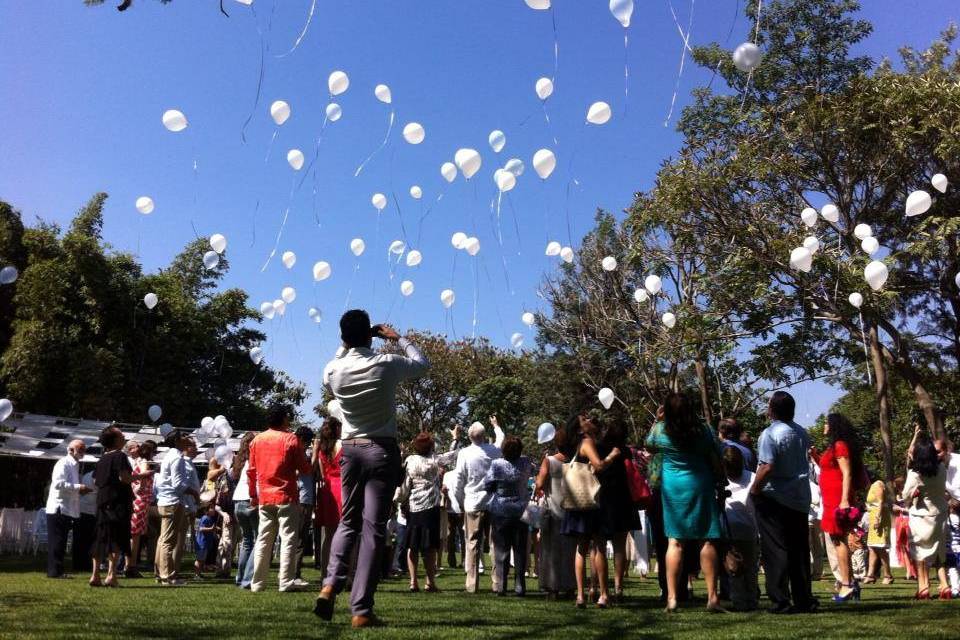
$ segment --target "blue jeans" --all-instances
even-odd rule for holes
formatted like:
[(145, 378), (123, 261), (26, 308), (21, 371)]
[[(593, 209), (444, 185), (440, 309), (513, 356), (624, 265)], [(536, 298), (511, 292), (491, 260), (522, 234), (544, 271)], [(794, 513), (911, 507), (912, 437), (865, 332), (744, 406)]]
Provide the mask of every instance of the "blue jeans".
[(258, 532), (259, 518), (258, 508), (251, 508), (249, 501), (236, 501), (234, 505), (236, 519), (240, 529), (241, 537), (236, 584), (244, 588), (249, 587), (253, 577), (254, 559), (253, 549)]

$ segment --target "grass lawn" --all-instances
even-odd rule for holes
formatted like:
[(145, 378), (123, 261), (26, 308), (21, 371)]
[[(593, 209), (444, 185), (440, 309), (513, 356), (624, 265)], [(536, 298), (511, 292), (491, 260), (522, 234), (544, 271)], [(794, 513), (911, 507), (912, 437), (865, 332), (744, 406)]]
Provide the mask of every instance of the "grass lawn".
[[(829, 582), (815, 584), (824, 611), (815, 615), (772, 616), (764, 613), (712, 615), (702, 611), (702, 601), (674, 616), (665, 616), (658, 603), (656, 581), (632, 579), (627, 586), (628, 602), (606, 610), (576, 610), (571, 602), (548, 602), (536, 592), (525, 598), (497, 598), (488, 593), (469, 596), (462, 592), (463, 573), (452, 569), (441, 572), (439, 594), (408, 594), (406, 579), (383, 582), (377, 596), (377, 610), (389, 627), (361, 632), (350, 629), (346, 597), (340, 596), (334, 623), (325, 623), (312, 615), (314, 593), (280, 594), (274, 589), (254, 595), (222, 582), (208, 581), (174, 589), (160, 587), (150, 579), (124, 580), (120, 589), (89, 589), (84, 575), (68, 580), (48, 580), (41, 571), (43, 560), (2, 557), (0, 561), (0, 638), (56, 637), (61, 638), (224, 638), (228, 637), (293, 638), (317, 637), (438, 638), (464, 640), (471, 638), (561, 638), (568, 640), (629, 637), (686, 638), (873, 638), (960, 638), (960, 601), (912, 602), (915, 583), (900, 579), (892, 586), (867, 585), (861, 602), (838, 606), (828, 601)], [(319, 573), (310, 568), (303, 577), (313, 583), (319, 580)], [(702, 597), (702, 581), (695, 590)]]

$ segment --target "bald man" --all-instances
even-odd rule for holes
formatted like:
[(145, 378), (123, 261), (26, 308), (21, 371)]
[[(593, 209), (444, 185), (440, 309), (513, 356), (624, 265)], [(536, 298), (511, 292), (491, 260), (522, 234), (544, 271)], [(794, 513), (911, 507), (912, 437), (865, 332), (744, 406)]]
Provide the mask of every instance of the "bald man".
[(86, 446), (83, 441), (77, 439), (69, 442), (67, 455), (60, 459), (54, 466), (46, 507), (46, 513), (48, 536), (48, 558), (47, 577), (52, 578), (67, 578), (63, 566), (68, 534), (80, 517), (79, 497), (88, 493), (92, 490), (80, 482), (79, 462), (85, 454)]

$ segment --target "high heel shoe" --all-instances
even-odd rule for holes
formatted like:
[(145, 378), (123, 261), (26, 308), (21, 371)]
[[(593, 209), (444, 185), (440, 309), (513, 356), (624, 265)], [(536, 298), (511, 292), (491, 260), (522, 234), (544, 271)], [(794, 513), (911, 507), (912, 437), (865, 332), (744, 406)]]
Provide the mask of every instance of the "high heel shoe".
[(602, 596), (596, 601), (596, 606), (601, 609), (606, 609), (608, 606), (608, 598), (603, 596)]
[(930, 600), (929, 588), (925, 588), (917, 591), (914, 597), (915, 600)]
[(939, 590), (939, 600), (952, 600), (952, 593), (950, 587), (941, 587)]
[(895, 580), (893, 576), (889, 576), (891, 577), (887, 577), (883, 578), (882, 583), (884, 585), (890, 585), (894, 584)]
[(583, 598), (578, 597), (576, 598), (575, 607), (578, 609), (584, 609), (587, 607)]
[(668, 614), (673, 614), (678, 612), (677, 603), (676, 599), (669, 599), (668, 597), (666, 606), (664, 612)]
[(857, 583), (847, 585), (843, 585), (850, 590), (846, 594), (842, 594), (842, 587), (841, 591), (833, 595), (832, 601), (836, 603), (842, 603), (852, 601), (860, 601), (860, 592)]

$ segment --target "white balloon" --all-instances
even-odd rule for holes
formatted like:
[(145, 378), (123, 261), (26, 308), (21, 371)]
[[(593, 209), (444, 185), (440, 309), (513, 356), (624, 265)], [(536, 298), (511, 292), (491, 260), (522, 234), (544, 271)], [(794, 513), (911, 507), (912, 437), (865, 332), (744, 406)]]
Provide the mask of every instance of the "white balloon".
[(588, 123), (598, 125), (602, 125), (606, 123), (610, 120), (612, 114), (610, 106), (605, 102), (599, 101), (592, 104), (588, 109), (586, 118)]
[(16, 267), (9, 265), (0, 269), (0, 284), (6, 285), (11, 284), (17, 280), (19, 273)]
[(353, 254), (358, 257), (363, 253), (365, 249), (365, 245), (364, 241), (360, 238), (356, 238), (351, 241), (350, 245), (350, 249)]
[(327, 412), (328, 416), (333, 417), (341, 421), (343, 420), (342, 409), (340, 403), (337, 399), (332, 399), (327, 405)]
[(511, 339), (511, 343), (514, 348), (518, 349), (522, 347), (524, 341), (524, 337), (521, 333), (517, 332), (512, 334)]
[(832, 223), (836, 223), (839, 218), (839, 211), (837, 207), (833, 203), (828, 203), (822, 207), (820, 213), (823, 218), (827, 221)]
[(873, 235), (871, 227), (869, 225), (862, 223), (856, 225), (854, 230), (854, 234), (857, 239), (862, 240)]
[(296, 262), (296, 254), (292, 251), (287, 251), (282, 254), (281, 262), (288, 269), (292, 269)]
[(926, 191), (918, 190), (911, 193), (906, 200), (906, 216), (910, 217), (923, 214), (929, 209), (932, 203), (930, 195)]
[(291, 115), (291, 110), (289, 104), (282, 100), (277, 100), (272, 103), (270, 107), (270, 115), (276, 125), (283, 125)]
[(554, 84), (551, 78), (542, 77), (537, 80), (535, 87), (536, 94), (540, 100), (546, 100), (551, 96), (554, 90)]
[(162, 123), (170, 132), (179, 132), (185, 129), (188, 125), (187, 119), (181, 111), (175, 109), (171, 109), (164, 112), (162, 116)]
[(503, 170), (512, 173), (516, 177), (520, 177), (524, 173), (525, 167), (524, 163), (520, 159), (516, 158), (512, 158), (504, 165)]
[(815, 253), (819, 250), (820, 246), (819, 240), (814, 236), (807, 236), (803, 241), (802, 245), (812, 253)]
[(745, 73), (752, 71), (759, 65), (762, 59), (762, 53), (755, 43), (744, 42), (735, 49), (733, 53), (733, 62), (737, 69)]
[(221, 234), (217, 233), (210, 236), (209, 240), (209, 244), (212, 249), (218, 254), (222, 254), (226, 248), (227, 242), (226, 238)]
[(416, 250), (412, 250), (407, 254), (406, 261), (406, 265), (409, 267), (416, 267), (421, 263), (422, 259), (422, 255), (420, 251)]
[(858, 292), (854, 292), (849, 295), (848, 300), (850, 304), (854, 307), (858, 309), (860, 308), (863, 302), (863, 296)]
[(410, 186), (409, 192), (411, 197), (418, 200), (422, 198), (423, 193), (421, 187), (417, 185)]
[(221, 466), (227, 466), (233, 458), (233, 454), (228, 445), (224, 444), (217, 447), (214, 451), (214, 456)]
[(652, 296), (658, 295), (662, 288), (662, 279), (656, 275), (650, 275), (645, 278), (644, 286), (647, 292)]
[(0, 399), (0, 422), (3, 422), (7, 420), (13, 412), (14, 408), (12, 403), (8, 398)]
[(446, 289), (441, 292), (440, 297), (441, 302), (445, 308), (450, 308), (454, 304), (455, 300), (455, 294), (453, 290), (449, 289)]
[(861, 247), (863, 251), (872, 256), (878, 251), (880, 247), (879, 243), (876, 238), (872, 237), (865, 237), (861, 242)]
[(457, 232), (452, 235), (451, 239), (451, 243), (454, 248), (459, 250), (464, 248), (464, 243), (466, 242), (467, 238), (466, 234), (462, 232)]
[(478, 151), (471, 148), (462, 148), (457, 150), (454, 157), (454, 161), (457, 167), (467, 180), (473, 177), (481, 167), (482, 159)]
[[(214, 418), (209, 416), (205, 416), (201, 421), (201, 429), (208, 429), (213, 426)], [(258, 347), (253, 347), (256, 348)]]
[(452, 183), (456, 179), (457, 175), (457, 169), (455, 164), (450, 162), (445, 162), (441, 167), (440, 171), (442, 176), (448, 183)]
[(807, 227), (811, 228), (815, 227), (818, 221), (818, 215), (816, 210), (811, 207), (806, 207), (808, 208), (803, 209), (800, 215), (802, 221)]
[(549, 149), (544, 148), (537, 151), (534, 155), (532, 160), (534, 169), (541, 179), (547, 179), (553, 172), (556, 166), (557, 161), (554, 153)]
[(410, 122), (403, 128), (403, 138), (409, 143), (414, 145), (419, 144), (425, 139), (425, 131), (422, 125), (416, 122)]
[(869, 263), (864, 270), (864, 275), (865, 279), (869, 285), (874, 291), (878, 291), (884, 286), (889, 274), (887, 266), (883, 262), (875, 260)]
[(258, 347), (254, 347), (249, 350), (249, 356), (251, 360), (255, 365), (259, 365), (263, 358), (263, 353), (262, 348)]
[(287, 158), (288, 163), (295, 171), (299, 171), (304, 166), (304, 155), (300, 149), (292, 149), (288, 151)]
[(308, 310), (308, 315), (315, 323), (319, 324), (322, 319), (322, 314), (320, 310), (314, 307), (310, 307)]
[(154, 201), (149, 196), (141, 196), (135, 201), (135, 206), (139, 213), (146, 215), (152, 213), (155, 207)]
[(931, 178), (931, 182), (932, 186), (940, 192), (945, 193), (948, 186), (948, 180), (946, 176), (942, 173), (938, 173)]
[(273, 303), (274, 310), (281, 316), (285, 316), (286, 304), (283, 299), (276, 299)]
[(413, 282), (409, 280), (405, 280), (401, 283), (400, 288), (401, 294), (406, 297), (411, 295), (414, 291), (415, 287)]
[(521, 321), (527, 326), (529, 327), (534, 325), (536, 321), (535, 313), (530, 312), (524, 312), (521, 317)]
[(610, 272), (616, 270), (617, 266), (617, 260), (612, 256), (607, 256), (603, 258), (601, 263), (603, 270)]
[(388, 104), (392, 103), (392, 93), (389, 87), (385, 84), (378, 84), (375, 88), (374, 93), (375, 97), (382, 103)]
[(677, 319), (675, 315), (671, 312), (667, 312), (662, 315), (661, 319), (663, 324), (669, 329), (674, 328)]
[(545, 251), (545, 255), (551, 257), (559, 255), (561, 250), (561, 246), (559, 242), (555, 241), (550, 241), (547, 246)]
[(341, 106), (337, 103), (331, 102), (326, 107), (325, 112), (327, 119), (331, 122), (336, 122), (341, 118), (342, 114), (342, 110)]
[(615, 395), (613, 391), (609, 388), (604, 387), (598, 391), (598, 399), (603, 407), (606, 409), (610, 409), (615, 399)]
[(474, 237), (469, 237), (464, 241), (463, 245), (463, 249), (471, 256), (476, 256), (480, 249), (480, 242), (478, 238)]
[(494, 180), (498, 188), (502, 192), (508, 192), (516, 186), (516, 178), (513, 173), (503, 169), (497, 169), (494, 175)]
[(955, 283), (958, 288), (960, 288), (960, 272), (958, 272), (955, 276)]
[(289, 304), (294, 302), (296, 298), (296, 290), (290, 286), (282, 288), (281, 297), (285, 303)]
[(537, 430), (537, 442), (542, 445), (550, 442), (554, 440), (556, 435), (556, 427), (550, 423), (542, 423)]
[(812, 267), (812, 263), (813, 255), (811, 251), (805, 247), (799, 247), (792, 250), (790, 257), (790, 266), (793, 268), (805, 273), (809, 272)]
[(263, 302), (260, 307), (260, 312), (266, 319), (271, 320), (274, 318), (276, 310), (271, 302)]
[(488, 142), (491, 148), (495, 153), (499, 153), (505, 145), (506, 139), (504, 132), (499, 130), (493, 130), (488, 137)]
[(160, 406), (156, 405), (151, 405), (148, 409), (148, 416), (150, 417), (151, 421), (156, 422), (160, 418), (162, 414), (162, 410)]
[(562, 248), (559, 254), (562, 260), (568, 264), (573, 262), (574, 258), (574, 252), (571, 247), (567, 246)]
[(331, 95), (334, 96), (344, 93), (349, 88), (349, 77), (345, 72), (337, 70), (337, 71), (332, 72), (328, 78), (328, 88)]
[(610, 12), (621, 24), (625, 28), (629, 28), (634, 8), (633, 0), (610, 0), (609, 5)]
[(157, 305), (158, 301), (158, 296), (154, 293), (150, 292), (144, 296), (143, 301), (146, 307), (151, 310)]
[(535, 10), (545, 10), (550, 8), (551, 4), (551, 0), (524, 0), (528, 7)]
[(379, 211), (382, 211), (386, 207), (387, 203), (387, 199), (385, 195), (381, 193), (376, 193), (372, 196), (371, 201), (372, 205)]
[(394, 240), (390, 245), (388, 250), (390, 254), (398, 255), (402, 255), (407, 247), (404, 242), (400, 240)]
[(642, 303), (648, 300), (649, 296), (648, 292), (645, 289), (639, 288), (634, 291), (633, 298), (638, 303)]
[(218, 266), (220, 258), (217, 252), (211, 250), (206, 252), (203, 257), (203, 264), (208, 270), (212, 270)]

